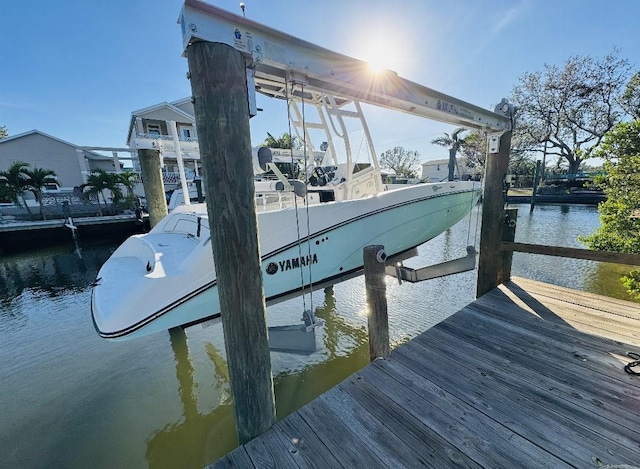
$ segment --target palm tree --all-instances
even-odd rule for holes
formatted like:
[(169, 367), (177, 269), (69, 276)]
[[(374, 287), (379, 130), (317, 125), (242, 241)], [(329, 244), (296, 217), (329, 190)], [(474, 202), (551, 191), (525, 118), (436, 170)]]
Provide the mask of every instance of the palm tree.
[[(137, 180), (137, 174), (129, 171), (120, 174), (114, 173), (108, 173), (101, 169), (94, 169), (87, 178), (87, 182), (82, 187), (88, 197), (93, 200), (97, 201), (101, 210), (100, 196), (102, 198), (106, 212), (113, 214), (113, 206), (124, 200), (123, 192), (120, 185), (124, 185), (132, 196), (133, 188)], [(111, 207), (110, 207), (104, 191), (107, 190), (111, 193)]]
[(115, 205), (124, 200), (124, 196), (120, 185), (122, 181), (119, 174), (115, 173), (106, 173), (105, 181), (106, 187), (111, 193), (112, 197), (111, 198), (112, 203), (110, 212), (113, 213), (114, 204)]
[(86, 188), (86, 194), (89, 198), (98, 202), (98, 206), (102, 211), (102, 206), (100, 202), (100, 197), (101, 195), (105, 205), (105, 212), (108, 208), (108, 204), (103, 191), (108, 188), (109, 183), (108, 178), (108, 173), (101, 169), (95, 169), (87, 177), (87, 181), (83, 186), (83, 192)]
[(127, 191), (127, 201), (132, 207), (135, 199), (134, 189), (137, 183), (138, 179), (138, 173), (131, 171), (123, 171), (117, 175), (119, 179), (119, 183), (125, 187)]
[(264, 145), (270, 148), (289, 149), (300, 149), (302, 145), (297, 137), (293, 137), (288, 133), (284, 133), (281, 137), (277, 138), (273, 137), (274, 136), (267, 131), (267, 138), (264, 143)]
[(7, 171), (0, 171), (0, 177), (4, 182), (5, 190), (10, 200), (19, 207), (21, 207), (20, 198), (31, 218), (33, 218), (33, 215), (24, 197), (23, 192), (26, 188), (28, 176), (25, 173), (30, 164), (22, 161), (14, 161)]
[[(449, 171), (448, 178), (450, 181), (454, 178), (452, 162), (457, 166), (456, 154), (465, 144), (465, 138), (459, 138), (460, 134), (468, 130), (464, 128), (458, 128), (450, 135), (444, 132), (444, 136), (435, 139), (430, 143), (449, 148)], [(460, 176), (459, 167), (458, 169), (458, 173)]]
[(12, 202), (12, 195), (13, 193), (9, 186), (8, 182), (6, 180), (3, 176), (0, 176), (0, 202)]
[(39, 204), (40, 215), (42, 220), (45, 220), (42, 197), (42, 189), (48, 184), (57, 183), (56, 174), (54, 170), (39, 168), (34, 168), (33, 170), (25, 169), (24, 173), (27, 177), (25, 188), (33, 193)]

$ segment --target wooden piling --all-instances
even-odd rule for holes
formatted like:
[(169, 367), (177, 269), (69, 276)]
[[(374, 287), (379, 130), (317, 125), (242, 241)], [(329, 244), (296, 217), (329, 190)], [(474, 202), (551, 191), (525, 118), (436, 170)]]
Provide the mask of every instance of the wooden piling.
[(500, 138), (498, 153), (488, 155), (485, 165), (481, 233), (476, 297), (480, 297), (498, 285), (498, 271), (501, 265), (500, 247), (502, 232), (502, 227), (505, 215), (505, 203), (504, 186), (509, 160), (511, 137), (512, 131), (506, 131)]
[(225, 44), (205, 42), (195, 42), (187, 48), (187, 52), (203, 174), (206, 181), (205, 195), (212, 234), (212, 247), (216, 269), (218, 289), (238, 438), (241, 444), (268, 430), (275, 422), (275, 407), (258, 239), (252, 166), (247, 84), (245, 59), (240, 52)]
[[(454, 179), (454, 174), (456, 163), (456, 156), (457, 150), (452, 148), (449, 151), (448, 173), (448, 181), (453, 181)], [(460, 173), (458, 176), (461, 177)]]
[(369, 349), (371, 362), (377, 358), (388, 358), (390, 354), (388, 318), (385, 277), (385, 263), (386, 255), (384, 252), (384, 246), (379, 245), (366, 246), (363, 251), (364, 265), (364, 271), (368, 314)]
[(141, 170), (144, 190), (147, 208), (149, 215), (150, 226), (153, 227), (168, 214), (166, 199), (162, 175), (160, 155), (159, 150), (150, 149), (146, 150), (138, 150), (138, 154)]
[(541, 175), (541, 160), (537, 160), (536, 165), (532, 186), (532, 191), (530, 207), (530, 211), (533, 211), (535, 206), (535, 200), (536, 196)]

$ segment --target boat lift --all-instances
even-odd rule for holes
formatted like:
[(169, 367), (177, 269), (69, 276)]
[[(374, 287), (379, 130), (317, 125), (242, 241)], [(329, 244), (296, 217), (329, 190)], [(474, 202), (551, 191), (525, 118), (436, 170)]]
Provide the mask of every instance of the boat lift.
[[(488, 153), (498, 153), (500, 137), (504, 132), (512, 130), (514, 125), (514, 107), (504, 99), (491, 111), (466, 102), (400, 77), (394, 71), (386, 70), (373, 74), (368, 63), (329, 50), (198, 0), (186, 0), (178, 19), (181, 29), (185, 55), (188, 46), (198, 40), (225, 44), (241, 52), (246, 59), (249, 116), (257, 115), (256, 91), (271, 97), (304, 99), (317, 102), (317, 95), (324, 96), (327, 103), (335, 96), (334, 108), (353, 103), (359, 111), (359, 102), (488, 133)], [(397, 264), (387, 265), (387, 273), (405, 281), (415, 282), (474, 269), (476, 260), (476, 250), (470, 246), (465, 257), (433, 266), (413, 269)], [(303, 329), (310, 330), (306, 324)]]
[(333, 95), (348, 101), (357, 101), (454, 125), (498, 135), (512, 128), (513, 108), (504, 98), (493, 112), (399, 77), (396, 72), (386, 70), (373, 74), (368, 63), (332, 51), (197, 0), (186, 0), (179, 17), (182, 34), (184, 51), (191, 42), (201, 40), (226, 44), (243, 53), (247, 60), (247, 75), (250, 116), (257, 114), (255, 95), (257, 82), (259, 91), (267, 95), (278, 95), (291, 82), (304, 85), (305, 89)]

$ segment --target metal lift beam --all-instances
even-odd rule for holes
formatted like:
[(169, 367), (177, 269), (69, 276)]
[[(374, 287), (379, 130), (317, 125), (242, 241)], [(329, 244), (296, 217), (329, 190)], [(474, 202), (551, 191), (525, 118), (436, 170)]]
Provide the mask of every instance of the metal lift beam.
[(490, 132), (512, 131), (511, 117), (490, 111), (402, 78), (392, 71), (388, 70), (374, 74), (367, 63), (329, 50), (197, 0), (186, 0), (179, 17), (185, 50), (191, 42), (201, 40), (226, 44), (244, 53), (250, 61), (257, 81), (269, 81), (283, 84), (291, 80), (304, 83), (305, 87), (325, 93), (459, 126)]

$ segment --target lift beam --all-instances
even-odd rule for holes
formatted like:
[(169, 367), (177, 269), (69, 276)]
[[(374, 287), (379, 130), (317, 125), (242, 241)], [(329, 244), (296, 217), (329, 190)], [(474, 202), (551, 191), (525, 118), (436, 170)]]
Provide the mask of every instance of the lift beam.
[(406, 113), (463, 127), (493, 133), (512, 130), (511, 108), (503, 101), (493, 112), (399, 77), (395, 72), (387, 70), (374, 74), (367, 63), (332, 51), (197, 0), (186, 0), (179, 17), (185, 51), (190, 43), (201, 40), (226, 44), (242, 52), (250, 63), (248, 73), (249, 81), (268, 94), (268, 89), (261, 89), (264, 83), (285, 84), (291, 81), (304, 84), (305, 88)]

